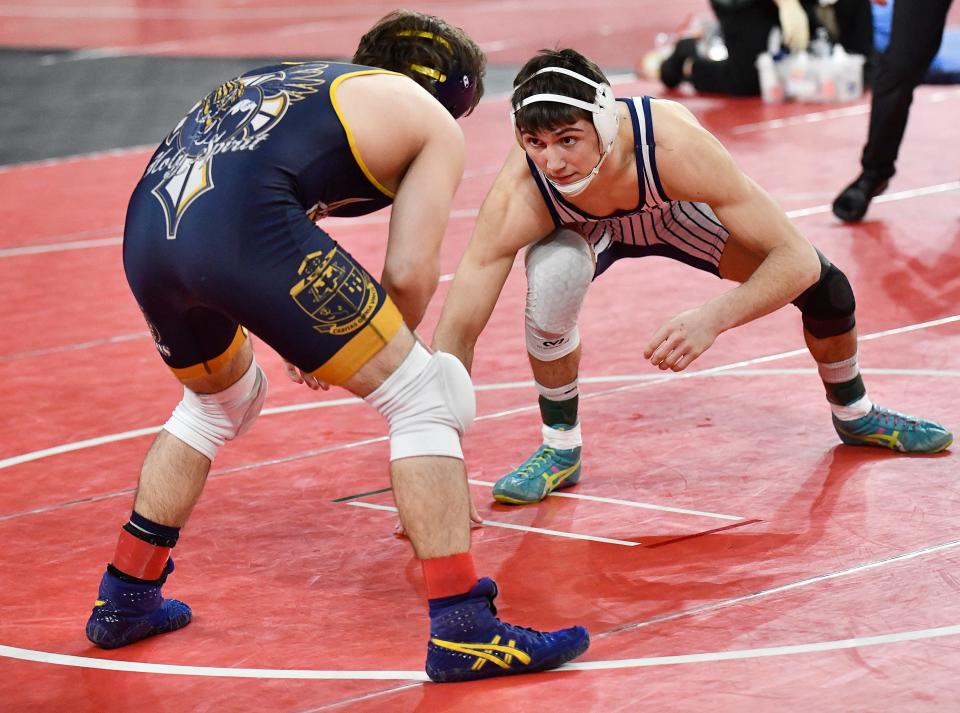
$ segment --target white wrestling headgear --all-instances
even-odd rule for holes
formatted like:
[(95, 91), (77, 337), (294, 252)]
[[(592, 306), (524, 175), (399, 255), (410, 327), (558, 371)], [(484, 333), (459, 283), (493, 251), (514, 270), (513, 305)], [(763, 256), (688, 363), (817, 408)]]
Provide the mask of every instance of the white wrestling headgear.
[(511, 117), (516, 131), (516, 113), (524, 107), (537, 102), (555, 102), (572, 106), (591, 112), (594, 126), (599, 139), (602, 151), (600, 159), (592, 171), (583, 178), (566, 185), (559, 185), (550, 180), (550, 184), (565, 196), (574, 196), (584, 191), (598, 173), (602, 164), (611, 151), (616, 140), (619, 128), (620, 116), (612, 89), (608, 84), (596, 82), (574, 71), (560, 67), (545, 67), (534, 73), (514, 89), (514, 93), (522, 85), (539, 74), (550, 72), (563, 74), (574, 78), (596, 89), (595, 99), (593, 104), (574, 98), (559, 94), (545, 93), (531, 95), (512, 108)]

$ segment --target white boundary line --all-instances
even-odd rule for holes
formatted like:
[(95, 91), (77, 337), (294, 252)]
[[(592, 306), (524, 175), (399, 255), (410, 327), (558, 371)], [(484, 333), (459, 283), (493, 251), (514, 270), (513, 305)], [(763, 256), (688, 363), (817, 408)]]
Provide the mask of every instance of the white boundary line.
[[(811, 112), (787, 117), (735, 126), (731, 131), (734, 135), (822, 122), (833, 119), (869, 114), (871, 104), (867, 102), (861, 104)], [(954, 90), (939, 90), (917, 97), (917, 104), (928, 103), (933, 104), (960, 97), (960, 91)]]
[(113, 660), (59, 654), (0, 645), (0, 657), (57, 665), (104, 670), (159, 674), (268, 679), (401, 680), (429, 680), (423, 671), (357, 670), (353, 671), (333, 670), (298, 670), (212, 667), (146, 663), (141, 662)]
[[(665, 506), (605, 497), (585, 495), (577, 493), (555, 492), (548, 494), (549, 497), (558, 497), (605, 503), (686, 515), (707, 517), (735, 521), (740, 521), (745, 519), (739, 516)], [(470, 484), (492, 487), (495, 483), (474, 479), (467, 479)]]
[[(299, 22), (315, 19), (327, 20), (344, 18), (343, 9), (326, 7), (309, 2), (281, 7), (234, 6), (230, 7), (199, 7), (195, 4), (183, 7), (147, 7), (120, 5), (112, 5), (95, 7), (62, 5), (47, 5), (38, 7), (24, 2), (0, 2), (0, 18), (39, 18), (52, 21), (59, 19), (70, 20), (130, 20), (241, 21), (287, 20)], [(500, 2), (486, 6), (483, 2), (473, 2), (462, 7), (476, 14), (501, 14), (505, 11), (527, 10), (534, 8), (555, 11), (557, 6), (553, 0), (525, 0), (508, 3)], [(569, 4), (585, 8), (596, 7), (596, 3), (579, 2)], [(363, 19), (360, 15), (348, 19)]]
[(0, 258), (56, 252), (77, 250), (122, 245), (122, 237), (113, 237), (97, 239), (56, 243), (51, 243), (4, 248), (0, 248)]
[[(873, 199), (874, 203), (891, 202), (941, 193), (960, 189), (960, 180), (946, 183), (937, 184), (881, 195)], [(833, 208), (829, 205), (821, 205), (808, 208), (786, 211), (788, 218), (798, 218), (821, 214), (830, 213)]]
[(116, 335), (110, 337), (43, 348), (7, 354), (0, 354), (0, 363), (21, 359), (41, 357), (56, 354), (87, 349), (150, 337), (149, 331), (144, 330), (139, 332)]
[[(811, 374), (815, 372), (814, 368), (778, 370), (737, 370), (738, 363), (727, 367), (722, 367), (679, 375), (634, 375), (599, 377), (584, 377), (580, 379), (581, 383), (632, 382), (625, 386), (582, 395), (583, 399), (643, 386), (699, 376), (741, 376)], [(89, 448), (158, 433), (162, 426), (152, 426), (64, 444), (26, 453), (0, 460), (0, 470), (24, 463)], [(346, 398), (266, 408), (261, 412), (261, 416), (364, 403), (360, 398)], [(889, 369), (862, 369), (863, 374), (889, 374), (915, 376), (931, 376), (960, 377), (960, 371)], [(267, 465), (323, 453), (387, 441), (383, 436), (309, 451), (287, 458), (268, 461)], [(477, 391), (491, 391), (503, 388), (533, 387), (533, 382), (511, 382), (503, 384), (489, 384), (476, 387)], [(490, 420), (536, 409), (535, 405), (478, 416), (476, 420)], [(753, 361), (772, 361), (774, 357), (784, 358), (805, 353), (805, 349), (761, 358)]]
[[(410, 680), (427, 681), (426, 674), (420, 671), (365, 670), (357, 671), (284, 669), (233, 668), (176, 665), (112, 660), (59, 654), (0, 645), (0, 657), (57, 665), (107, 670), (162, 674), (265, 679)], [(960, 624), (941, 627), (846, 639), (785, 646), (660, 657), (594, 661), (565, 664), (556, 671), (606, 670), (695, 663), (811, 653), (921, 640), (960, 634)], [(960, 546), (957, 540), (790, 583), (744, 596), (622, 627), (602, 633), (607, 636), (688, 616), (697, 615), (744, 602), (859, 573), (883, 566), (949, 550)]]
[(960, 547), (960, 539), (950, 542), (934, 545), (876, 560), (795, 581), (787, 584), (720, 601), (665, 615), (658, 616), (648, 620), (618, 627), (603, 634), (609, 635), (623, 631), (638, 629), (682, 618), (711, 612), (745, 602), (760, 599), (788, 591), (874, 569), (894, 563), (902, 562)]
[[(484, 519), (482, 523), (484, 527), (492, 527), (530, 532), (559, 537), (632, 547), (639, 546), (641, 542), (627, 541), (599, 536), (581, 534), (540, 528)], [(396, 513), (398, 511), (396, 507), (354, 500), (345, 503), (351, 506)]]
[[(425, 672), (394, 670), (342, 670), (266, 669), (192, 666), (103, 659), (66, 655), (0, 645), (0, 657), (64, 666), (104, 670), (159, 674), (235, 678), (317, 680), (398, 680), (429, 681)], [(609, 670), (748, 659), (851, 649), (880, 645), (926, 640), (960, 634), (960, 624), (941, 627), (830, 641), (742, 650), (722, 651), (660, 657), (621, 659), (568, 663), (552, 671), (559, 672), (598, 670)]]
[[(163, 674), (269, 679), (403, 680), (427, 680), (425, 673), (418, 671), (349, 671), (204, 667), (121, 661), (66, 655), (0, 645), (0, 657), (58, 665), (108, 670)], [(846, 649), (951, 636), (960, 633), (960, 624), (941, 627), (832, 641), (733, 651), (725, 651), (674, 656), (585, 662), (567, 664), (555, 670), (605, 670), (681, 664), (799, 654)], [(688, 616), (697, 615), (744, 602), (859, 573), (883, 566), (949, 550), (960, 546), (958, 540), (870, 562), (697, 608), (614, 629), (603, 634), (607, 636)]]
[(921, 640), (960, 634), (960, 624), (942, 627), (839, 640), (753, 649), (727, 651), (659, 657), (571, 663), (565, 665), (559, 670), (606, 670), (736, 660), (831, 651)]
[[(122, 237), (113, 237), (90, 240), (71, 241), (0, 248), (0, 258), (4, 258), (53, 252), (116, 246), (122, 244)], [(945, 182), (881, 195), (873, 199), (873, 203), (883, 203), (904, 200), (958, 190), (960, 190), (960, 181)], [(328, 228), (337, 230), (357, 226), (388, 223), (390, 219), (389, 214), (376, 213), (355, 218), (329, 218), (324, 225)], [(793, 219), (830, 213), (831, 206), (827, 204), (785, 211), (788, 218)], [(451, 210), (450, 219), (465, 219), (475, 217), (480, 209), (474, 208)], [(440, 281), (445, 282), (452, 279), (453, 273), (440, 276)], [(5, 167), (0, 166), (0, 174)]]
[[(643, 381), (583, 395), (582, 399), (595, 398), (618, 392), (633, 390), (670, 381), (708, 376), (758, 364), (776, 361), (807, 353), (806, 348), (789, 351), (731, 363), (701, 370), (654, 377)], [(52, 456), (156, 433), (162, 427), (153, 426), (60, 445), (11, 457), (0, 459), (0, 470), (16, 465)], [(960, 314), (943, 318), (859, 336), (861, 342), (944, 325), (960, 321)], [(314, 402), (316, 403), (264, 409), (261, 415), (316, 408), (331, 402)], [(536, 404), (479, 416), (476, 421), (490, 420), (539, 408)], [(383, 437), (324, 448), (322, 452), (349, 448), (387, 440)], [(352, 398), (336, 400), (338, 405), (360, 401)], [(933, 372), (939, 374), (946, 374), (951, 372)], [(870, 372), (864, 368), (864, 373)]]
[(154, 151), (159, 144), (151, 144), (128, 147), (102, 150), (60, 157), (47, 158), (4, 165), (0, 166), (0, 174), (20, 169), (39, 168), (49, 167), (89, 160), (95, 160), (120, 156), (141, 151)]
[[(424, 681), (428, 679), (421, 671), (347, 671), (254, 669), (188, 666), (107, 660), (50, 653), (0, 645), (0, 656), (22, 660), (59, 665), (108, 670), (163, 674), (249, 678), (364, 680), (407, 680)], [(704, 653), (677, 656), (574, 663), (563, 666), (558, 671), (619, 669), (786, 655), (836, 650), (949, 636), (960, 633), (960, 624), (945, 627), (834, 641), (747, 650)], [(959, 541), (905, 554), (788, 584), (730, 600), (629, 626), (625, 630), (710, 611), (745, 601), (782, 592), (959, 546)], [(738, 366), (772, 361), (802, 353), (806, 350), (795, 350), (673, 377), (686, 378), (732, 370)], [(865, 335), (863, 339), (899, 334), (958, 321), (960, 314), (946, 318)], [(378, 438), (332, 447), (339, 449), (383, 441), (387, 438)], [(600, 393), (611, 393), (660, 381), (652, 380)], [(355, 506), (386, 510), (396, 509), (367, 503), (348, 503)], [(106, 443), (120, 438), (105, 437), (81, 443)], [(158, 429), (142, 429), (137, 434), (153, 433)], [(11, 466), (8, 459), (0, 462), (0, 468)], [(357, 399), (346, 399), (339, 401), (353, 403)]]

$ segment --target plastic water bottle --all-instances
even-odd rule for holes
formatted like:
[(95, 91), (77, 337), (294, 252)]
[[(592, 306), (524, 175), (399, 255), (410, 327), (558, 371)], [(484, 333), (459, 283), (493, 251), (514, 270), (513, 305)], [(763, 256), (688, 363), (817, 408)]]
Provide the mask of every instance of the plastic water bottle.
[(774, 61), (778, 61), (782, 52), (782, 35), (779, 26), (774, 26), (771, 30), (768, 36), (767, 52)]
[(785, 98), (785, 94), (784, 87), (779, 78), (773, 57), (767, 51), (759, 55), (756, 60), (756, 65), (758, 72), (762, 98), (765, 103), (774, 104), (782, 103)]
[(814, 40), (810, 44), (810, 52), (814, 57), (823, 58), (829, 58), (831, 49), (828, 31), (823, 27), (818, 27), (816, 31)]
[(860, 98), (863, 93), (863, 66), (866, 59), (861, 55), (848, 55), (840, 45), (836, 45), (833, 49), (831, 61), (836, 78), (836, 100), (841, 101), (850, 101)]
[(818, 83), (812, 67), (811, 57), (805, 49), (789, 56), (789, 63), (788, 76), (786, 84), (786, 93), (788, 97), (802, 102), (816, 99), (818, 88)]
[(836, 97), (836, 87), (834, 67), (832, 63), (831, 46), (827, 29), (819, 26), (816, 31), (816, 36), (810, 43), (810, 68), (816, 84), (815, 98), (820, 101), (834, 101)]
[(700, 55), (714, 61), (722, 61), (728, 59), (728, 51), (720, 27), (719, 22), (713, 21), (703, 23), (703, 35), (699, 43), (698, 50)]

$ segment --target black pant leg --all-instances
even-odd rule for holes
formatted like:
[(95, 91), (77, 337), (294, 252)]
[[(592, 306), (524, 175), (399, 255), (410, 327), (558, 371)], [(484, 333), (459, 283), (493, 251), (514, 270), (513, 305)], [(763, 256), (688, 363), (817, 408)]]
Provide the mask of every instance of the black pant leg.
[[(837, 40), (848, 53), (870, 57), (874, 49), (874, 33), (872, 12), (870, 0), (838, 0), (833, 7), (839, 34)], [(913, 0), (903, 0), (908, 3)]]
[(836, 21), (838, 36), (836, 40), (848, 53), (861, 55), (865, 58), (864, 69), (864, 87), (872, 87), (877, 65), (877, 54), (874, 48), (874, 32), (872, 8), (870, 0), (839, 0), (833, 6), (833, 11)]
[(897, 0), (894, 6), (889, 47), (881, 54), (874, 84), (868, 137), (861, 160), (863, 170), (883, 175), (892, 175), (905, 128), (914, 91), (936, 54), (942, 41), (946, 17), (952, 0)]

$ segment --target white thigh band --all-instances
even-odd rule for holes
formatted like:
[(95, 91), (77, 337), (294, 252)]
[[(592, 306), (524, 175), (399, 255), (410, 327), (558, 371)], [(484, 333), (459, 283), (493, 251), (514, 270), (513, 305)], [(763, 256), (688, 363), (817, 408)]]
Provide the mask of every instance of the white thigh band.
[(183, 398), (163, 428), (213, 461), (218, 449), (226, 441), (234, 439), (250, 428), (262, 409), (268, 390), (267, 378), (254, 360), (243, 376), (226, 390), (212, 394), (198, 394), (185, 387)]
[(418, 342), (398, 368), (365, 400), (377, 409), (388, 421), (390, 428), (391, 460), (420, 456), (447, 456), (462, 459), (460, 439), (474, 419), (476, 408), (472, 382), (463, 364), (454, 356), (441, 352), (430, 353)]
[(525, 314), (525, 330), (527, 350), (540, 361), (554, 361), (574, 351), (579, 344), (578, 315), (595, 271), (595, 256), (587, 241), (576, 232), (568, 229), (560, 229), (530, 247), (525, 256), (528, 287)]
[(578, 380), (574, 379), (573, 381), (565, 385), (558, 387), (547, 387), (535, 381), (535, 387), (539, 395), (544, 397), (552, 401), (565, 401), (573, 398), (579, 396)]

